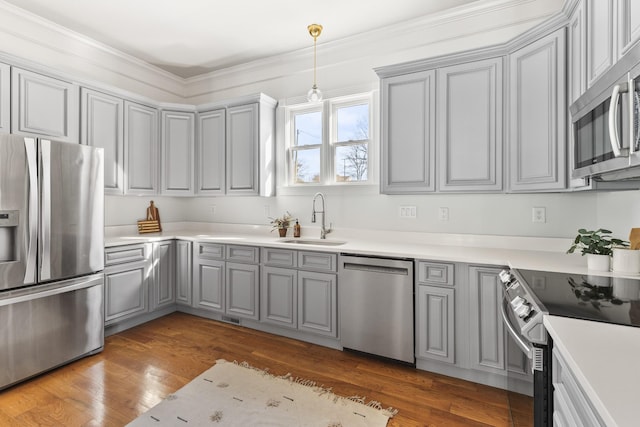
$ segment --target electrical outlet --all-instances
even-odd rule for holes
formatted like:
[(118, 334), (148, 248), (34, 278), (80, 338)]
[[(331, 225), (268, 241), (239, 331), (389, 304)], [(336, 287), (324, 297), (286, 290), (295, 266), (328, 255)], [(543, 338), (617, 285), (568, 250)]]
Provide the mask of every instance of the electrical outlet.
[(537, 223), (546, 223), (546, 208), (544, 207), (533, 207), (532, 210), (532, 222)]
[(399, 209), (399, 216), (400, 218), (411, 219), (416, 219), (417, 215), (417, 207), (415, 206), (400, 206)]
[(447, 207), (439, 207), (438, 212), (438, 220), (441, 221), (449, 221), (449, 208)]

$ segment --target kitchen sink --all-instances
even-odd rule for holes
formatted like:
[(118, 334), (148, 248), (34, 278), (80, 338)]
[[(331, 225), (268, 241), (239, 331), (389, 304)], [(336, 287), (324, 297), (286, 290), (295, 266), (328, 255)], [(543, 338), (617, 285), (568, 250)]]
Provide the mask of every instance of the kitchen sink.
[(333, 246), (338, 246), (346, 244), (348, 242), (340, 241), (327, 240), (315, 239), (299, 239), (288, 239), (279, 241), (282, 243), (289, 243), (305, 245)]

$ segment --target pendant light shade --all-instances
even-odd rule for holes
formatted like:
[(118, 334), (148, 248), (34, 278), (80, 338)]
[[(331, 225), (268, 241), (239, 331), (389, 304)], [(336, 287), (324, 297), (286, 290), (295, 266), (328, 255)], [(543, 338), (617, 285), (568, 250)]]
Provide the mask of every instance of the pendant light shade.
[(313, 55), (314, 59), (314, 72), (313, 85), (307, 94), (307, 98), (309, 102), (318, 102), (322, 100), (322, 92), (318, 89), (316, 81), (316, 71), (317, 67), (316, 56), (316, 47), (317, 39), (320, 35), (323, 29), (322, 25), (316, 24), (312, 24), (307, 27), (309, 34), (313, 37), (314, 41), (314, 51)]

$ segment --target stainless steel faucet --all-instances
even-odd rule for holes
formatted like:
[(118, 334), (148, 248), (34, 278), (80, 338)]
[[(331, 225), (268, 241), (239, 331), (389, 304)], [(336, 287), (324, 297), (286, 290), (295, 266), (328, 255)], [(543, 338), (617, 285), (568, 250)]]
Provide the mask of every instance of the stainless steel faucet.
[[(326, 239), (326, 235), (332, 231), (331, 226), (331, 222), (329, 228), (330, 229), (326, 229), (325, 222), (325, 210), (326, 212), (325, 203), (325, 199), (324, 195), (320, 192), (319, 192), (314, 195), (312, 205), (312, 215), (311, 222), (314, 223), (316, 222), (316, 213), (322, 213), (321, 229), (321, 233), (320, 238), (322, 239)], [(316, 210), (316, 199), (319, 197), (322, 203), (321, 210)]]

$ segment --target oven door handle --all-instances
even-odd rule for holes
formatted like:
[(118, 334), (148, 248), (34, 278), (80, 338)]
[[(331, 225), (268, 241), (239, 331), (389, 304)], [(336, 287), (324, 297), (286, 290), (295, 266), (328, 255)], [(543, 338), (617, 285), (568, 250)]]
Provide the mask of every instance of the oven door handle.
[(533, 355), (534, 356), (532, 347), (528, 345), (528, 343), (523, 340), (512, 324), (508, 316), (507, 309), (508, 302), (506, 298), (503, 298), (503, 301), (501, 305), (501, 312), (504, 324), (517, 345), (525, 354), (529, 359), (533, 359)]

